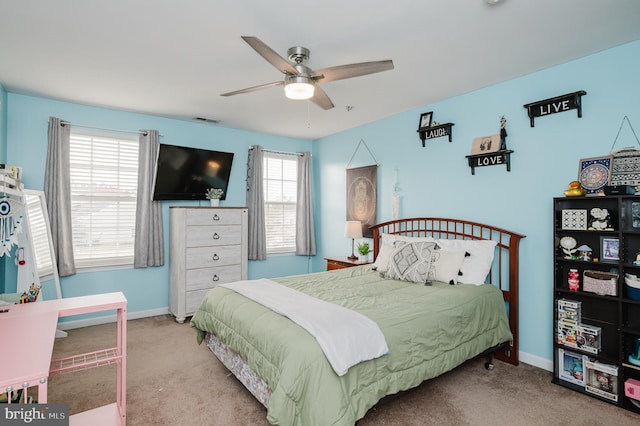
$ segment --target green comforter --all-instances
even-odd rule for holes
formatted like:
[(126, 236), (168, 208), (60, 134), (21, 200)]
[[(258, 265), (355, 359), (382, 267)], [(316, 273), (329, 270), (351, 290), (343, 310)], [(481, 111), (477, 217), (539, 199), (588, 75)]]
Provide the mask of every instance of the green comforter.
[(281, 425), (354, 425), (381, 397), (417, 386), (423, 381), (448, 371), (493, 346), (512, 340), (501, 291), (492, 285), (452, 285), (436, 282), (431, 287), (402, 281), (382, 279), (369, 265), (326, 272), (274, 279), (282, 284), (318, 298), (355, 310), (375, 321), (384, 333), (390, 352), (382, 357), (355, 365), (342, 377), (337, 376), (313, 337), (290, 320), (230, 290), (219, 287), (210, 290), (191, 321), (200, 343), (206, 332), (211, 332), (242, 357), (253, 370), (265, 381), (272, 391), (267, 410), (269, 423)]

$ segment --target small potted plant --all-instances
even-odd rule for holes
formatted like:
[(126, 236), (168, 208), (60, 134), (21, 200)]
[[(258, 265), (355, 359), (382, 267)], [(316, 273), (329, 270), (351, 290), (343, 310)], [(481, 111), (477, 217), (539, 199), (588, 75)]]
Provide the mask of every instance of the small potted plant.
[(363, 262), (369, 261), (369, 254), (371, 250), (369, 243), (365, 241), (366, 242), (362, 242), (358, 243), (357, 248), (359, 253), (360, 253), (359, 259), (362, 263)]
[(219, 202), (222, 197), (225, 191), (219, 188), (209, 188), (205, 193), (206, 198), (210, 200), (210, 202), (211, 206), (215, 206), (215, 207), (219, 206)]

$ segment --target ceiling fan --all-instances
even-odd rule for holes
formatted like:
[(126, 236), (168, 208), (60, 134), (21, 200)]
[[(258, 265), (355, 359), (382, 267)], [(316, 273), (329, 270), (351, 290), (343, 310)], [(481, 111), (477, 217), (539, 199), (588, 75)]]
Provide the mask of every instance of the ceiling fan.
[(247, 43), (259, 54), (281, 72), (285, 74), (284, 80), (261, 85), (221, 94), (221, 96), (232, 96), (278, 86), (284, 86), (285, 94), (289, 99), (309, 99), (318, 106), (326, 110), (333, 108), (334, 104), (318, 83), (321, 83), (351, 78), (394, 69), (392, 60), (387, 60), (357, 63), (313, 70), (305, 65), (310, 55), (310, 51), (303, 47), (293, 47), (287, 50), (288, 61), (281, 56), (258, 38), (250, 36), (242, 36), (243, 40)]

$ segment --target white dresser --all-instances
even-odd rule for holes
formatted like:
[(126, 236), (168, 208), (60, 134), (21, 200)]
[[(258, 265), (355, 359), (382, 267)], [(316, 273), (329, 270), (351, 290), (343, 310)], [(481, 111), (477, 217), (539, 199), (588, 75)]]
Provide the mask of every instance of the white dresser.
[(220, 284), (247, 279), (248, 248), (247, 208), (186, 207), (170, 206), (170, 300), (169, 309), (179, 323), (183, 323), (186, 317), (194, 314), (208, 289)]

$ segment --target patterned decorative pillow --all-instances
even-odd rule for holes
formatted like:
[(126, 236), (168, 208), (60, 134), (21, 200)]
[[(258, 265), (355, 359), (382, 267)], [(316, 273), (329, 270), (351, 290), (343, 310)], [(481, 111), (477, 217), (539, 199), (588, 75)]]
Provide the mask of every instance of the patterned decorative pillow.
[(493, 261), (495, 249), (497, 242), (490, 240), (467, 240), (439, 239), (436, 243), (445, 250), (460, 250), (465, 251), (470, 254), (464, 260), (460, 269), (461, 274), (458, 278), (458, 282), (468, 284), (483, 285), (491, 269)]
[(390, 256), (387, 270), (384, 273), (384, 278), (401, 280), (424, 284), (427, 282), (429, 273), (431, 266), (433, 252), (436, 246), (435, 242), (416, 242), (396, 241), (394, 244), (394, 249)]
[(391, 256), (395, 248), (394, 244), (396, 241), (409, 242), (433, 242), (436, 240), (431, 237), (410, 237), (381, 233), (381, 240), (380, 249), (373, 266), (379, 272), (383, 273), (387, 270)]
[(453, 285), (457, 284), (461, 268), (467, 253), (464, 251), (459, 251), (445, 250), (437, 246), (432, 255), (432, 265), (428, 277), (429, 279), (444, 282)]

